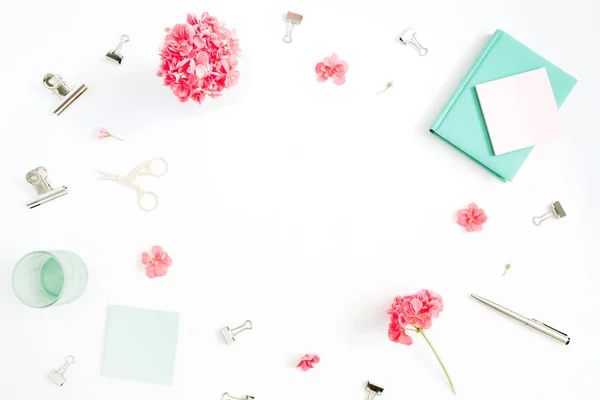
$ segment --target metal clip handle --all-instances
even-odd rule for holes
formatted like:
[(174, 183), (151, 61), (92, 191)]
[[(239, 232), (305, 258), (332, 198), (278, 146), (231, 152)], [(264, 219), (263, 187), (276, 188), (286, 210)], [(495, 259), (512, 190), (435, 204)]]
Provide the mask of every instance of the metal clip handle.
[(250, 320), (246, 320), (243, 324), (235, 328), (231, 329), (231, 332), (233, 336), (235, 336), (245, 330), (251, 330), (253, 326), (252, 327), (252, 323)]
[(533, 217), (532, 219), (533, 223), (537, 226), (539, 226), (543, 223), (542, 222), (548, 219), (552, 218), (556, 215), (553, 211), (549, 211), (549, 212), (541, 216)]

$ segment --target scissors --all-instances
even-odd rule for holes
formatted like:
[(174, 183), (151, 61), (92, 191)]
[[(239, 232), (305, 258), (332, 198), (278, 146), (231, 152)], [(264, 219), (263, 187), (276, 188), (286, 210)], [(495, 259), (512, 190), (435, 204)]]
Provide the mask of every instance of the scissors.
[[(102, 176), (95, 179), (100, 180), (113, 180), (122, 185), (137, 191), (138, 197), (138, 206), (145, 211), (154, 211), (158, 206), (158, 196), (153, 192), (144, 191), (136, 182), (138, 176), (144, 176), (161, 177), (165, 175), (168, 170), (168, 163), (163, 157), (158, 157), (146, 161), (142, 163), (129, 172), (125, 177), (120, 176), (116, 174), (109, 173), (102, 171), (95, 171)], [(144, 197), (148, 197), (152, 198), (151, 207), (144, 207), (144, 202), (142, 201)], [(156, 164), (163, 164), (163, 168), (158, 170)]]

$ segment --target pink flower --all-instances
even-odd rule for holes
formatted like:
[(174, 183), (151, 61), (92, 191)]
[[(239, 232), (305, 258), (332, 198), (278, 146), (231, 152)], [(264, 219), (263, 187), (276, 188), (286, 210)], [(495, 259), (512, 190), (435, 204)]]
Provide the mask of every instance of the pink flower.
[(98, 138), (100, 139), (104, 139), (110, 137), (110, 135), (108, 131), (104, 128), (100, 128), (98, 132)]
[(192, 93), (192, 88), (187, 80), (181, 79), (174, 83), (171, 87), (174, 94), (178, 97), (181, 102), (187, 102), (190, 97)]
[(316, 364), (320, 362), (320, 358), (318, 355), (314, 354), (305, 354), (301, 359), (297, 366), (297, 368), (301, 368), (305, 372), (313, 368), (314, 368), (314, 364)]
[[(398, 324), (402, 329), (408, 325), (412, 325), (417, 328), (428, 329), (432, 326), (432, 318), (436, 318), (443, 309), (443, 302), (441, 297), (436, 293), (426, 290), (422, 290), (415, 294), (402, 297), (398, 296), (388, 311), (392, 322)], [(393, 328), (390, 325), (390, 330)]]
[(424, 331), (432, 326), (432, 318), (436, 318), (443, 309), (443, 299), (437, 294), (428, 290), (422, 290), (417, 293), (411, 295), (401, 296), (397, 296), (391, 306), (387, 311), (390, 317), (390, 322), (388, 328), (388, 336), (391, 341), (407, 345), (413, 345), (413, 339), (406, 333), (409, 331), (419, 334), (423, 337), (433, 352), (442, 368), (451, 388), (452, 392), (455, 394), (455, 388), (447, 370), (426, 334)]
[(145, 252), (142, 253), (142, 263), (145, 265), (146, 273), (149, 278), (161, 277), (167, 274), (168, 267), (172, 265), (172, 260), (170, 256), (159, 246), (154, 246), (151, 250), (152, 256)]
[(484, 211), (485, 210), (479, 208), (475, 203), (470, 203), (467, 209), (462, 209), (457, 212), (457, 223), (460, 225), (465, 227), (466, 231), (471, 232), (478, 232), (482, 230), (482, 226), (487, 220), (487, 216)]
[(176, 24), (168, 33), (165, 42), (167, 48), (171, 49), (177, 52), (182, 56), (186, 56), (192, 51), (193, 47), (193, 38), (195, 34), (194, 30), (190, 25), (186, 24)]
[(112, 137), (118, 140), (122, 141), (124, 140), (114, 135), (109, 132), (104, 128), (100, 128), (96, 131), (97, 133), (96, 135), (98, 139), (103, 139), (107, 138)]
[(327, 81), (329, 78), (333, 78), (334, 83), (338, 85), (342, 85), (345, 81), (345, 75), (348, 69), (348, 63), (344, 61), (340, 61), (336, 53), (333, 53), (331, 57), (325, 57), (322, 62), (318, 63), (315, 68), (317, 75), (318, 81), (323, 82)]
[(185, 23), (166, 29), (167, 33), (159, 49), (160, 53), (160, 62), (156, 76), (162, 77), (164, 85), (170, 87), (172, 92), (178, 97), (181, 102), (186, 102), (191, 98), (193, 102), (202, 103), (208, 97), (215, 98), (220, 97), (224, 89), (236, 85), (240, 74), (237, 68), (237, 57), (240, 52), (239, 43), (234, 30), (225, 29), (225, 24), (207, 13), (203, 13), (200, 18), (194, 14), (188, 14)]
[(399, 325), (399, 323), (395, 321), (391, 321), (389, 325), (388, 334), (389, 339), (394, 342), (403, 344), (407, 345), (411, 345), (413, 343), (413, 339), (406, 332), (405, 328)]

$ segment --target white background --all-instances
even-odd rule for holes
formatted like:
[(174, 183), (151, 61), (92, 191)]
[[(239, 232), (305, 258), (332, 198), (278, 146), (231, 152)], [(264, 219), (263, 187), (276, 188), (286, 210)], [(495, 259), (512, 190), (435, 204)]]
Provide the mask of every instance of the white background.
[[(2, 52), (0, 205), (2, 229), (0, 235), (0, 400), (61, 399), (219, 399), (223, 391), (260, 399), (363, 399), (366, 379), (385, 386), (384, 398), (453, 399), (437, 361), (419, 336), (411, 348), (388, 341), (386, 310), (394, 297), (427, 288), (442, 294), (446, 306), (428, 334), (448, 367), (462, 399), (580, 399), (600, 396), (599, 186), (598, 92), (598, 3), (591, 0), (419, 1), (96, 1), (12, 2), (1, 11)], [(560, 111), (567, 136), (534, 150), (512, 184), (503, 183), (427, 131), (429, 127), (496, 28), (503, 29), (580, 80)], [(242, 51), (240, 84), (219, 100), (181, 104), (155, 75), (163, 29), (185, 20), (186, 13), (207, 10), (238, 30)], [(182, 318), (173, 386), (159, 386), (100, 376), (107, 306), (114, 304), (179, 311)], [(71, 249), (84, 259), (91, 275), (87, 292), (73, 304), (39, 311), (20, 304), (12, 292), (11, 275), (16, 260), (32, 250)], [(141, 184), (159, 195), (160, 207), (150, 214), (138, 210), (134, 192), (115, 183), (94, 181), (96, 169), (124, 174), (139, 163), (157, 155), (169, 159), (171, 169), (163, 179), (146, 178)], [(474, 292), (568, 332), (573, 342), (567, 347), (500, 316), (469, 298)], [(31, 211), (23, 205), (35, 195), (23, 177), (39, 164), (48, 168), (54, 186), (68, 185), (69, 195)], [(84, 81), (89, 90), (58, 118), (51, 113), (59, 102), (41, 83), (46, 72), (60, 73), (72, 87)], [(334, 51), (350, 64), (345, 86), (317, 82), (313, 65)], [(150, 280), (144, 274), (139, 255), (159, 243), (175, 260), (166, 277)], [(467, 233), (455, 223), (454, 212), (474, 201), (490, 216), (481, 233)], [(54, 387), (44, 376), (69, 353), (78, 357), (63, 388)], [(230, 346), (224, 344), (218, 330), (241, 323), (250, 318), (256, 327)], [(530, 220), (560, 199), (568, 218), (535, 227)], [(411, 24), (430, 53), (425, 58), (396, 39)], [(132, 37), (120, 67), (103, 58), (124, 32)], [(305, 21), (295, 29), (293, 44), (282, 43), (287, 10), (303, 13)], [(319, 353), (322, 363), (306, 374), (294, 368), (303, 353)], [(103, 125), (126, 141), (92, 139), (92, 131)], [(392, 79), (394, 88), (375, 96)], [(514, 267), (501, 278), (506, 262)]]

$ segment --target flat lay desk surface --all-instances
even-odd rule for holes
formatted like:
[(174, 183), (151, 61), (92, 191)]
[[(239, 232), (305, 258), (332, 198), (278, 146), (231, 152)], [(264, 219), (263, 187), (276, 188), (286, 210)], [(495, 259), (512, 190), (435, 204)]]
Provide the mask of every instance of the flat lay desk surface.
[[(386, 310), (395, 296), (430, 288), (443, 296), (445, 308), (428, 333), (447, 366), (461, 399), (580, 399), (600, 396), (600, 276), (599, 261), (600, 141), (597, 128), (599, 82), (597, 46), (599, 3), (589, 0), (482, 1), (478, 0), (432, 1), (202, 1), (87, 2), (60, 0), (52, 2), (13, 2), (0, 13), (3, 49), (0, 129), (2, 134), (0, 262), (0, 398), (4, 400), (57, 399), (220, 399), (223, 392), (266, 399), (363, 399), (367, 379), (385, 387), (382, 399), (453, 399), (437, 361), (420, 338), (410, 348), (388, 341)], [(567, 134), (562, 139), (536, 147), (513, 182), (507, 185), (428, 132), (429, 127), (492, 33), (499, 27), (580, 80), (560, 111)], [(163, 29), (185, 20), (186, 13), (208, 11), (237, 30), (242, 50), (240, 84), (219, 100), (181, 105), (155, 75)], [(174, 383), (165, 387), (100, 376), (108, 305), (116, 304), (180, 312), (181, 318)], [(66, 249), (81, 255), (89, 270), (89, 285), (82, 297), (70, 305), (36, 311), (21, 304), (12, 292), (11, 276), (14, 263), (29, 251)], [(163, 178), (143, 180), (144, 189), (157, 192), (161, 205), (150, 214), (137, 209), (135, 192), (114, 183), (94, 181), (94, 170), (124, 173), (151, 157), (166, 157), (171, 168)], [(495, 313), (468, 297), (472, 292), (567, 331), (573, 342), (566, 347)], [(69, 186), (69, 195), (30, 211), (24, 205), (35, 194), (23, 177), (40, 164), (48, 169), (52, 184)], [(73, 86), (84, 82), (90, 89), (58, 118), (51, 114), (58, 101), (41, 83), (47, 72), (59, 73)], [(350, 64), (345, 86), (318, 83), (313, 66), (334, 51)], [(139, 255), (157, 243), (175, 260), (166, 277), (151, 280), (145, 276)], [(474, 201), (485, 210), (489, 218), (481, 233), (468, 233), (455, 222), (454, 212)], [(54, 386), (45, 376), (70, 353), (77, 357), (62, 388)], [(228, 347), (220, 336), (221, 327), (238, 325), (250, 318), (255, 328)], [(568, 217), (536, 227), (530, 221), (559, 199)], [(423, 58), (396, 38), (411, 25), (430, 52)], [(122, 66), (103, 57), (123, 33), (130, 36)], [(290, 44), (282, 43), (288, 9), (305, 15)], [(305, 374), (294, 366), (305, 352), (321, 355), (321, 363)], [(92, 131), (103, 126), (126, 141), (93, 139)], [(394, 86), (384, 94), (374, 95), (393, 79)], [(502, 277), (505, 263), (514, 266)]]

